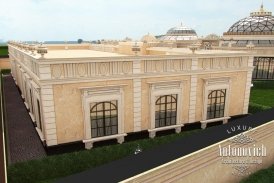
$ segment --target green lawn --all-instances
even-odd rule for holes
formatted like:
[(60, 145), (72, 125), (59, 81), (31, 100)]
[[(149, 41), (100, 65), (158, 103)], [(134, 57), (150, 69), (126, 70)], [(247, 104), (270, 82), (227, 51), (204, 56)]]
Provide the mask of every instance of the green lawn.
[(7, 55), (8, 55), (8, 47), (6, 46), (0, 46), (0, 56)]
[(242, 180), (240, 183), (273, 183), (274, 181), (274, 163), (270, 168), (266, 169), (260, 170), (257, 172), (251, 175), (247, 178)]
[(8, 167), (8, 183), (48, 183), (52, 182), (58, 178), (73, 174), (95, 167), (127, 156), (133, 154), (138, 145), (144, 150), (150, 149), (160, 145), (168, 143), (176, 139), (184, 137), (197, 132), (201, 129), (196, 129), (198, 130), (184, 131), (178, 134), (173, 134), (164, 136), (156, 137), (153, 139), (148, 138), (124, 143), (122, 144), (113, 145), (95, 148), (90, 150), (86, 150), (58, 155), (50, 156), (43, 158), (43, 159), (27, 161), (28, 162), (17, 163)]
[(274, 89), (255, 89), (251, 91), (251, 101), (252, 103), (256, 103), (262, 105), (274, 107)]
[(250, 103), (249, 108), (249, 113), (255, 113), (264, 110), (274, 107), (274, 81), (255, 81), (253, 82), (254, 86), (251, 89)]
[(255, 81), (253, 82), (254, 86), (251, 90), (251, 97), (250, 99), (252, 103), (254, 103), (262, 105), (274, 107), (274, 81)]

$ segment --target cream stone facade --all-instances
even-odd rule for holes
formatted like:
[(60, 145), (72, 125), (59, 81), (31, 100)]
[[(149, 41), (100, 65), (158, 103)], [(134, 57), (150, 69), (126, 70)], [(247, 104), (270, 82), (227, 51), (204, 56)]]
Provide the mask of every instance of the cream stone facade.
[(247, 114), (251, 82), (251, 75), (253, 68), (253, 57), (250, 52), (238, 51), (200, 50), (192, 51), (186, 48), (155, 47), (155, 44), (137, 44), (133, 42), (125, 43), (115, 46), (85, 44), (77, 45), (53, 45), (37, 46), (35, 50), (28, 46), (15, 42), (9, 42), (9, 51), (12, 74), (16, 83), (20, 89), (24, 101), (41, 139), (47, 146), (51, 146), (80, 141), (84, 143), (86, 148), (92, 148), (94, 142), (110, 139), (117, 139), (117, 143), (122, 143), (126, 134), (134, 132), (148, 131), (151, 138), (155, 137), (158, 131), (173, 129), (178, 133), (185, 124), (197, 122), (201, 122), (201, 127), (205, 128), (208, 123), (219, 121), (226, 123), (231, 116)]

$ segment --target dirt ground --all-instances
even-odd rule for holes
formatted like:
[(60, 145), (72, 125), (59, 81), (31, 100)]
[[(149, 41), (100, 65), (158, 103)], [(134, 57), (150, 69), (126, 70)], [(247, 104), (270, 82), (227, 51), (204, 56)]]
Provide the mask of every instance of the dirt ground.
[(0, 69), (10, 69), (10, 65), (9, 58), (0, 58)]

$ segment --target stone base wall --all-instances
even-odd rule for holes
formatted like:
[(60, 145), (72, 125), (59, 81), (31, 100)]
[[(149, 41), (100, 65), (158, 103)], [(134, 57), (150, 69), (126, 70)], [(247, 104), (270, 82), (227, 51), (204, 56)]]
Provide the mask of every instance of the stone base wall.
[[(227, 147), (229, 145), (233, 146), (232, 142), (228, 139), (188, 155), (163, 165), (155, 168), (143, 173), (123, 181), (121, 182), (140, 182), (144, 183), (153, 182), (178, 182), (191, 183), (195, 182), (212, 183), (235, 183), (240, 182), (241, 179), (248, 176), (247, 174), (250, 173), (251, 174), (261, 169), (268, 167), (274, 163), (274, 148), (273, 144), (274, 134), (274, 121), (273, 121), (243, 133), (246, 135), (256, 140), (254, 141), (256, 142), (245, 145), (238, 145), (235, 147), (240, 147), (251, 146), (254, 144), (258, 146), (264, 145), (266, 149), (266, 157), (256, 157), (253, 159), (262, 159), (262, 164), (256, 164), (248, 165), (249, 167), (245, 175), (236, 175), (232, 173), (237, 171), (233, 168), (232, 164), (222, 164), (222, 158), (220, 155), (219, 144), (223, 147)], [(229, 138), (232, 139), (233, 137)]]

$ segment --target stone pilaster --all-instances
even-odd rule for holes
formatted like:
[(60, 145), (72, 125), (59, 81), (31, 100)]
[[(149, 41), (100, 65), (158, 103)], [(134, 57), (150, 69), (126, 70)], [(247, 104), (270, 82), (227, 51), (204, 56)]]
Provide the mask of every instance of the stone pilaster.
[(41, 94), (42, 108), (41, 106), (43, 113), (44, 125), (45, 137), (47, 146), (57, 145), (56, 123), (54, 104), (53, 93), (53, 89), (51, 85), (47, 85), (49, 86), (43, 86), (41, 89)]

